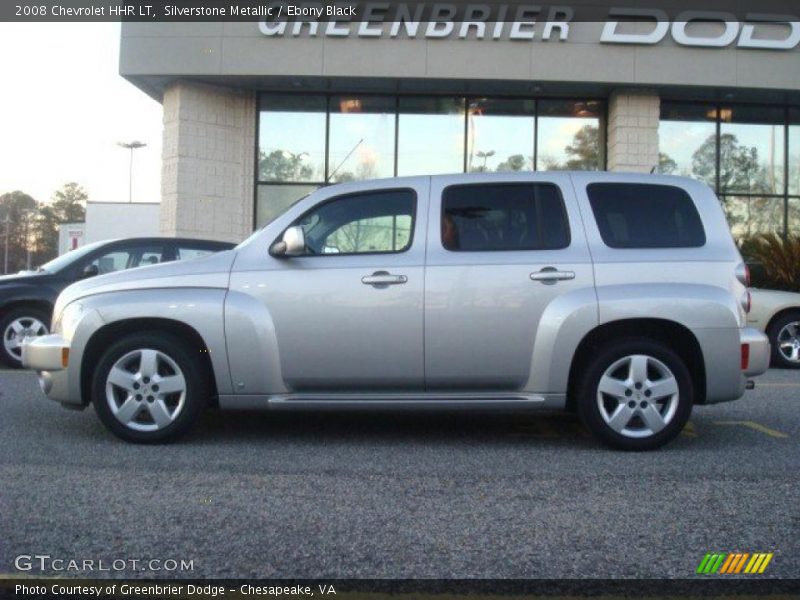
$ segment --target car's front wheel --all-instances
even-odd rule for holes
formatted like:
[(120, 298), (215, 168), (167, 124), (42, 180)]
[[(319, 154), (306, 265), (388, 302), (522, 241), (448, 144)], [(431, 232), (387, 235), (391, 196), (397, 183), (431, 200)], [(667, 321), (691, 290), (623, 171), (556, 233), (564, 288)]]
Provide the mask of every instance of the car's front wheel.
[(99, 418), (110, 431), (124, 440), (141, 443), (162, 442), (174, 440), (188, 432), (207, 405), (210, 395), (210, 383), (200, 359), (200, 350), (167, 333), (132, 334), (113, 344), (103, 355), (94, 373), (92, 389), (92, 401)]
[(13, 368), (22, 368), (22, 341), (28, 337), (34, 337), (49, 334), (50, 315), (36, 309), (17, 308), (7, 312), (0, 320), (0, 330), (3, 336), (3, 343), (0, 349), (0, 360), (6, 365)]
[(783, 368), (800, 368), (800, 311), (793, 311), (782, 315), (771, 324), (767, 332), (771, 346), (772, 352), (771, 364), (776, 367)]
[(689, 419), (693, 403), (691, 376), (684, 362), (664, 344), (646, 339), (627, 339), (605, 345), (594, 354), (583, 374), (578, 389), (577, 407), (579, 416), (587, 428), (602, 442), (614, 448), (626, 450), (651, 450), (662, 446), (675, 438)]

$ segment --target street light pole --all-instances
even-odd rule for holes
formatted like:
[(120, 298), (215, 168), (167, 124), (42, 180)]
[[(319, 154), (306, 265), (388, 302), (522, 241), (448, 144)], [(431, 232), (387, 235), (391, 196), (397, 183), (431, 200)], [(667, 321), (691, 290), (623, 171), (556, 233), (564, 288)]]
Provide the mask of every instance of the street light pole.
[(117, 145), (130, 150), (129, 173), (129, 203), (132, 203), (132, 175), (133, 155), (133, 151), (140, 148), (147, 146), (147, 144), (137, 140), (130, 142), (117, 142)]
[(3, 221), (5, 225), (4, 248), (4, 266), (3, 273), (8, 275), (8, 251), (9, 239), (10, 215), (6, 214), (5, 220)]

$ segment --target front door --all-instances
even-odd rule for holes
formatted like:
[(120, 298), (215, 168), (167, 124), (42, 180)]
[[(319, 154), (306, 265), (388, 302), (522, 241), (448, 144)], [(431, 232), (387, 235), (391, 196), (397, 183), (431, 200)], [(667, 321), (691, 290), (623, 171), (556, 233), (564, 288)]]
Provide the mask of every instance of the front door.
[(279, 258), (265, 257), (269, 263), (263, 272), (232, 273), (231, 289), (247, 289), (265, 304), (274, 325), (283, 383), (290, 392), (357, 392), (403, 390), (421, 390), (424, 384), (423, 339), (424, 230), (427, 201), (426, 189), (384, 189), (332, 197), (317, 204), (291, 223), (304, 229), (307, 250), (303, 256)]
[(429, 390), (452, 389), (467, 391), (551, 391), (536, 388), (536, 382), (531, 380), (535, 340), (550, 338), (540, 328), (557, 328), (571, 294), (577, 292), (594, 298), (592, 265), (568, 175), (543, 175), (508, 176), (508, 181), (472, 184), (460, 177), (434, 180), (431, 192), (425, 295), (425, 337), (426, 383)]

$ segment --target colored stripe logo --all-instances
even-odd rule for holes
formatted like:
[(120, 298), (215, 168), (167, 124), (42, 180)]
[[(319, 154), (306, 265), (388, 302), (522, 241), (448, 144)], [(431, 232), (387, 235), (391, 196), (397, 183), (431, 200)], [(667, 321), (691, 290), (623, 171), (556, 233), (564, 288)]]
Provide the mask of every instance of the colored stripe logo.
[(707, 553), (698, 566), (696, 572), (698, 574), (760, 574), (764, 572), (775, 554), (771, 553)]

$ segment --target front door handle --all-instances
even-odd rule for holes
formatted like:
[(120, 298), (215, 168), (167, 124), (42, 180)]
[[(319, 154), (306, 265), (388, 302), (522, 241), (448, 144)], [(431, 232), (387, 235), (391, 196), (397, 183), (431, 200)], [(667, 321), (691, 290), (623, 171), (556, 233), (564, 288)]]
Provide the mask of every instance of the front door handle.
[(552, 267), (547, 267), (537, 272), (531, 273), (530, 276), (531, 280), (550, 285), (554, 284), (559, 281), (573, 280), (576, 276), (575, 272), (571, 271), (560, 271)]
[(371, 275), (362, 277), (361, 281), (364, 284), (378, 287), (383, 286), (405, 284), (408, 280), (407, 276), (403, 275), (397, 275), (391, 274), (385, 271), (377, 271)]

